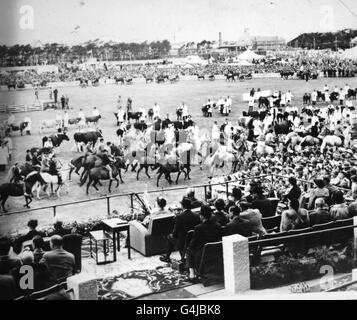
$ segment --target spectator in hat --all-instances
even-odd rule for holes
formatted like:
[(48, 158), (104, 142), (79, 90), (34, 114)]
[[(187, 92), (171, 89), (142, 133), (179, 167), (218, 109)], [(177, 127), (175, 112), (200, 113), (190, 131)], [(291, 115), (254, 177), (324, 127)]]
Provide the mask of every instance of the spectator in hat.
[(222, 232), (221, 225), (215, 221), (212, 217), (212, 210), (209, 205), (205, 205), (201, 207), (200, 214), (201, 223), (194, 227), (194, 233), (192, 238), (188, 246), (187, 251), (187, 266), (189, 269), (189, 279), (194, 280), (196, 277), (196, 270), (198, 269), (202, 254), (203, 248), (206, 243), (215, 242), (221, 241), (222, 237)]
[(187, 234), (189, 230), (194, 230), (194, 227), (200, 223), (200, 219), (198, 215), (193, 213), (191, 210), (191, 199), (184, 197), (181, 202), (182, 209), (183, 211), (178, 215), (176, 217), (175, 223), (173, 231), (167, 238), (167, 247), (166, 254), (160, 257), (160, 260), (164, 262), (171, 262), (170, 256), (176, 245), (180, 252), (182, 261), (184, 258), (184, 252), (182, 252), (184, 248)]
[(65, 234), (66, 235), (71, 233), (71, 230), (63, 227), (63, 221), (59, 220), (57, 220), (53, 225), (53, 232), (50, 233), (49, 236), (55, 235), (56, 234), (61, 236), (62, 238)]
[(237, 202), (241, 201), (242, 196), (242, 192), (240, 188), (236, 187), (235, 186), (232, 190), (231, 194), (228, 199), (227, 203), (224, 210), (225, 212), (229, 212), (229, 208), (236, 205)]

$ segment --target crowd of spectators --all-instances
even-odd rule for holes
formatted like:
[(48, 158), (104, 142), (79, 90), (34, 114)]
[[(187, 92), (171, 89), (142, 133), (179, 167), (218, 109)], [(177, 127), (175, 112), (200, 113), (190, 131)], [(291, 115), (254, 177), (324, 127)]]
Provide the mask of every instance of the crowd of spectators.
[(59, 73), (49, 72), (39, 74), (35, 71), (26, 71), (14, 73), (0, 73), (0, 85), (4, 85), (15, 82), (19, 85), (28, 84), (34, 85), (43, 83), (54, 82), (66, 82), (75, 81), (81, 79), (94, 81), (98, 79), (130, 78), (153, 77), (161, 75), (167, 75), (171, 77), (178, 75), (184, 76), (201, 75), (225, 75), (228, 71), (238, 73), (279, 73), (283, 71), (299, 72), (302, 68), (314, 72), (322, 71), (325, 77), (346, 77), (353, 76), (357, 71), (357, 64), (355, 60), (345, 59), (320, 53), (306, 51), (295, 55), (278, 53), (273, 56), (268, 56), (261, 60), (255, 60), (251, 66), (240, 66), (219, 61), (205, 65), (192, 64), (188, 65), (175, 65), (171, 64), (159, 65), (152, 64), (148, 65), (133, 65), (111, 66), (100, 68), (91, 68), (81, 70), (77, 67), (68, 67), (64, 65), (59, 66)]

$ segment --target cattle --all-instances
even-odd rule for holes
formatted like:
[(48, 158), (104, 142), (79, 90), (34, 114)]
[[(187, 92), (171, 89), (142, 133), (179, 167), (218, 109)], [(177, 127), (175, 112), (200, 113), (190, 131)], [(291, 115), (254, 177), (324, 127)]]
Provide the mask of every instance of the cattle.
[(82, 143), (86, 144), (91, 141), (92, 141), (94, 145), (97, 141), (99, 137), (100, 139), (102, 136), (102, 131), (100, 130), (96, 130), (98, 131), (80, 132), (74, 133), (74, 141), (77, 143)]
[(97, 124), (99, 120), (101, 117), (101, 115), (96, 116), (86, 117), (85, 119), (87, 126), (90, 122), (91, 123)]
[(148, 127), (148, 125), (144, 122), (136, 122), (138, 123), (134, 123), (134, 125), (133, 125), (135, 129), (142, 131), (145, 131)]
[(126, 112), (128, 113), (124, 115), (124, 119), (128, 118), (129, 123), (131, 119), (136, 120), (134, 121), (139, 121), (139, 120), (142, 116), (143, 115), (142, 112)]

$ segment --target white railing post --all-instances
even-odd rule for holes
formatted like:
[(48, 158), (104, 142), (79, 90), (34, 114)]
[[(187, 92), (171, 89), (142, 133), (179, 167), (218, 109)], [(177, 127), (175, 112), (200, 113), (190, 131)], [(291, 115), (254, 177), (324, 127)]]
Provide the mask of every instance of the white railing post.
[(236, 234), (231, 236), (223, 237), (222, 241), (223, 249), (224, 274), (225, 290), (232, 294), (237, 294), (246, 291), (250, 289), (250, 271), (249, 250), (248, 239), (240, 235)]

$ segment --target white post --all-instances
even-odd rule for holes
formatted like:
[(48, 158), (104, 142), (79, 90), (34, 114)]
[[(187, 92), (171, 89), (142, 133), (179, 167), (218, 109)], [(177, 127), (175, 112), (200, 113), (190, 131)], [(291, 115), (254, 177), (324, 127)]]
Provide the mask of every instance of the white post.
[(97, 281), (94, 277), (82, 272), (82, 273), (67, 278), (67, 285), (68, 289), (73, 289), (74, 295), (74, 300), (98, 300), (98, 294)]
[[(353, 254), (354, 260), (356, 263), (357, 259), (357, 227), (356, 227), (354, 228), (353, 229)], [(357, 216), (354, 216), (353, 219), (353, 225), (356, 226), (357, 226)]]
[(225, 288), (230, 294), (235, 294), (246, 291), (250, 289), (250, 271), (249, 252), (248, 239), (240, 235), (236, 234), (227, 237), (223, 237), (223, 252), (224, 270)]

